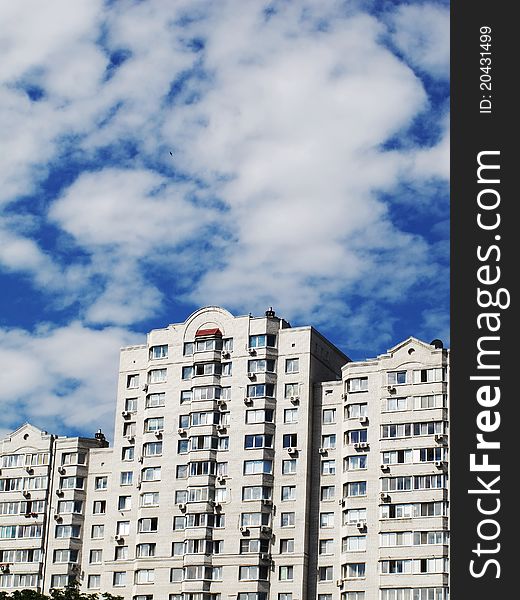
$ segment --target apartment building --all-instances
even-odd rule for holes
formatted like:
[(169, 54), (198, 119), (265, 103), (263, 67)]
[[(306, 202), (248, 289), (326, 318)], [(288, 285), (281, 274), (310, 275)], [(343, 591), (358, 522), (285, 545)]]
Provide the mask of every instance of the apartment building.
[[(218, 306), (198, 309), (184, 322), (149, 332), (146, 344), (121, 349), (113, 447), (108, 448), (104, 439), (56, 438), (27, 424), (3, 442), (0, 487), (0, 518), (9, 526), (41, 525), (40, 534), (30, 539), (32, 554), (27, 539), (8, 538), (14, 530), (1, 528), (2, 564), (10, 563), (6, 575), (20, 574), (17, 580), (0, 578), (0, 589), (19, 587), (63, 587), (75, 576), (87, 592), (108, 592), (133, 600), (448, 600), (448, 568), (448, 352), (437, 339), (429, 345), (412, 337), (374, 359), (353, 362), (311, 327), (292, 327), (270, 309), (262, 317), (234, 316)], [(46, 461), (31, 476), (48, 476), (37, 483), (3, 484), (4, 476), (27, 478), (25, 467), (34, 460)], [(10, 496), (20, 494), (29, 486), (41, 512)], [(39, 452), (50, 456), (45, 459), (30, 458)]]
[(195, 312), (185, 322), (149, 332), (147, 344), (122, 349), (113, 451), (92, 451), (89, 472), (83, 560), (83, 580), (86, 591), (102, 590), (138, 600), (222, 600), (229, 597), (241, 600), (266, 600), (270, 598), (308, 598), (309, 533), (311, 508), (308, 487), (313, 478), (311, 435), (314, 384), (341, 377), (341, 368), (349, 359), (311, 327), (292, 327), (271, 310), (261, 317), (235, 317), (219, 307), (208, 307)]
[(312, 524), (309, 548), (311, 558), (309, 585), (318, 600), (444, 600), (448, 597), (448, 500), (448, 353), (437, 339), (429, 345), (414, 338), (410, 338), (375, 359), (348, 363), (343, 368), (341, 381), (324, 383), (318, 386), (314, 408), (313, 471), (321, 484), (311, 487)]
[(82, 547), (88, 455), (91, 450), (108, 444), (100, 432), (92, 439), (51, 435), (29, 424), (25, 424), (1, 441), (0, 450), (0, 591), (9, 591), (26, 588), (47, 591), (52, 587), (63, 587), (73, 578), (78, 578)]

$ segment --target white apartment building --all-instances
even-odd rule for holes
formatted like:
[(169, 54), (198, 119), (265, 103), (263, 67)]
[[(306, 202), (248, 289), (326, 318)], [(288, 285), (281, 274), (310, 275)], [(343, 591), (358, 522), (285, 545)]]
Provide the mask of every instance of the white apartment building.
[(341, 381), (323, 383), (318, 387), (314, 409), (313, 448), (313, 470), (321, 485), (311, 486), (312, 525), (309, 545), (310, 563), (309, 586), (317, 600), (446, 600), (448, 596), (448, 500), (448, 353), (437, 339), (430, 345), (412, 337), (375, 359), (348, 363), (343, 368)]
[[(437, 340), (428, 345), (412, 337), (374, 359), (354, 363), (311, 327), (292, 327), (270, 309), (263, 317), (235, 316), (217, 306), (197, 310), (184, 322), (149, 332), (146, 344), (121, 349), (113, 448), (107, 448), (102, 439), (55, 438), (78, 446), (75, 462), (60, 450), (46, 472), (66, 468), (41, 483), (48, 513), (34, 518), (46, 524), (35, 546), (39, 566), (16, 565), (16, 572), (39, 575), (33, 580), (17, 579), (45, 589), (64, 586), (74, 574), (87, 592), (108, 592), (133, 600), (448, 600), (448, 353)], [(19, 441), (2, 447), (2, 463), (30, 460), (7, 458), (27, 450), (13, 450), (27, 432), (36, 440), (47, 435), (27, 425), (11, 436)], [(24, 523), (28, 517), (0, 514), (6, 525)], [(23, 541), (8, 540), (9, 549), (24, 550)], [(0, 580), (0, 590), (15, 587), (14, 580)], [(5, 495), (22, 492), (0, 491), (1, 507)], [(78, 479), (70, 488), (66, 478)]]
[(51, 587), (64, 587), (71, 579), (78, 577), (81, 556), (87, 475), (87, 458), (91, 449), (107, 445), (103, 435), (99, 432), (94, 439), (78, 438), (51, 435), (27, 423), (0, 442), (0, 591), (11, 591), (25, 588), (48, 592)]

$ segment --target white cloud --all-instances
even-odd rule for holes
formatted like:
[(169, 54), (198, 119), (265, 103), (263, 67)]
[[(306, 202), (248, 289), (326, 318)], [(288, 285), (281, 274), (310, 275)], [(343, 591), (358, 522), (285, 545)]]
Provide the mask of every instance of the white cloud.
[(450, 27), (449, 8), (426, 3), (424, 4), (408, 4), (399, 6), (393, 14), (390, 20), (393, 30), (392, 40), (413, 66), (425, 71), (435, 77), (448, 79), (449, 73), (450, 51)]
[(77, 321), (61, 327), (42, 327), (34, 332), (21, 329), (0, 329), (0, 356), (5, 374), (0, 391), (0, 405), (4, 410), (3, 425), (15, 428), (25, 420), (50, 431), (70, 430), (83, 433), (89, 432), (93, 434), (100, 426), (110, 437), (112, 433), (117, 383), (118, 353), (121, 346), (142, 341), (141, 337), (126, 330), (112, 327), (100, 330), (91, 330)]

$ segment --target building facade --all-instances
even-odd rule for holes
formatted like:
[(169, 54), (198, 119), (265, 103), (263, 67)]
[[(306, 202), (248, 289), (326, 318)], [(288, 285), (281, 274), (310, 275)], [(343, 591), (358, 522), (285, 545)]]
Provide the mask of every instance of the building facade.
[[(261, 317), (235, 317), (222, 308), (208, 307), (197, 311), (184, 322), (149, 332), (147, 344), (122, 348), (113, 447), (108, 449), (102, 440), (75, 440), (89, 449), (75, 462), (62, 454), (53, 461), (67, 472), (49, 476), (55, 490), (47, 483), (49, 523), (36, 555), (41, 564), (39, 578), (23, 581), (43, 588), (64, 586), (73, 574), (87, 592), (107, 592), (135, 600), (446, 600), (448, 587), (448, 353), (440, 343), (426, 344), (412, 337), (375, 359), (355, 363), (311, 327), (292, 327), (271, 310)], [(17, 454), (8, 446), (4, 456)], [(16, 586), (6, 579), (3, 589)]]
[(30, 588), (48, 592), (51, 587), (63, 587), (73, 579), (79, 576), (83, 535), (83, 525), (86, 512), (86, 491), (88, 454), (92, 449), (107, 445), (102, 433), (91, 439), (51, 435), (26, 423), (1, 442), (0, 449), (0, 590), (6, 591), (18, 588)]

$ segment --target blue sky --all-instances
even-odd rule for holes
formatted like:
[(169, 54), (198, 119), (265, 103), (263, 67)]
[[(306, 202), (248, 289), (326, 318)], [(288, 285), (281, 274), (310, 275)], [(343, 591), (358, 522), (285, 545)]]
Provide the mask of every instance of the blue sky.
[(376, 355), (408, 336), (449, 341), (449, 11), (447, 2), (390, 2), (190, 0), (162, 1), (32, 0), (4, 3), (0, 9), (2, 60), (0, 67), (0, 132), (2, 151), (0, 198), (0, 355), (3, 365), (1, 434), (28, 420), (53, 432), (88, 435), (100, 427), (111, 434), (119, 347), (144, 341), (147, 330), (183, 320), (200, 305), (220, 304), (235, 314), (262, 314), (269, 305), (295, 325), (313, 324), (355, 360)]

